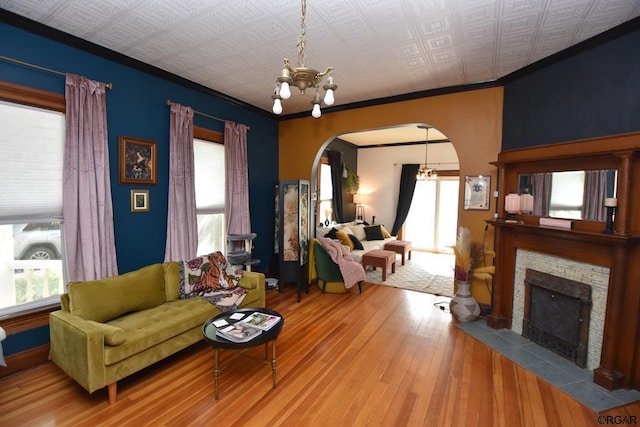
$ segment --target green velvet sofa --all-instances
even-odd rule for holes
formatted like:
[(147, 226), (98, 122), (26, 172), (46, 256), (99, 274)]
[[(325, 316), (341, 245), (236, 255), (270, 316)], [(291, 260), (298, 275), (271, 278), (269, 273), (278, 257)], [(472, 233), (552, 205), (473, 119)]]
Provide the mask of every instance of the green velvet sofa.
[[(61, 309), (50, 314), (50, 359), (90, 393), (107, 386), (110, 404), (116, 401), (117, 381), (191, 345), (203, 339), (201, 328), (206, 320), (220, 312), (218, 308), (203, 298), (197, 297), (186, 299), (179, 299), (180, 264), (175, 261), (147, 266), (132, 272), (100, 280), (68, 283), (67, 294), (61, 295)], [(245, 271), (238, 285), (249, 290), (242, 303), (241, 307), (265, 307), (265, 276), (261, 273)]]

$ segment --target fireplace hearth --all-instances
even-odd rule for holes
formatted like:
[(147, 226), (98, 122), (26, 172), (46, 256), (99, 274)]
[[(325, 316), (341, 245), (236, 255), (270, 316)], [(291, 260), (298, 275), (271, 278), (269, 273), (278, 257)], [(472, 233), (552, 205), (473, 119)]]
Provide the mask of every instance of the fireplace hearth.
[(591, 309), (591, 287), (586, 284), (527, 268), (524, 281), (525, 287), (525, 302), (522, 332), (522, 336), (544, 347), (573, 362), (580, 367), (586, 367), (589, 324)]

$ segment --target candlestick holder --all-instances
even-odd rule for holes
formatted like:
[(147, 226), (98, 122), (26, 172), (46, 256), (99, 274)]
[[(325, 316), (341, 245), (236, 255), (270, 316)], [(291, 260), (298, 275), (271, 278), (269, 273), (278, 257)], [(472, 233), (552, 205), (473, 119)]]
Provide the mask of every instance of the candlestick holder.
[(613, 227), (614, 223), (613, 219), (616, 208), (615, 206), (605, 206), (606, 212), (606, 226), (604, 230), (601, 232), (604, 234), (613, 234)]

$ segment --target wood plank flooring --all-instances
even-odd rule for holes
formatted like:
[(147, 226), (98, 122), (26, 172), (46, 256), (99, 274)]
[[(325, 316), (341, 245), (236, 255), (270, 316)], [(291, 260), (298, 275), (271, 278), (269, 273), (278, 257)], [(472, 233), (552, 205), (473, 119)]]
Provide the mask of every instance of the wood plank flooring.
[[(272, 390), (270, 366), (223, 352), (226, 369), (221, 373), (219, 401), (214, 400), (213, 377), (214, 351), (203, 343), (194, 346), (120, 382), (117, 403), (109, 406), (106, 389), (89, 394), (52, 364), (46, 364), (0, 381), (0, 426), (365, 426), (598, 426), (598, 415), (552, 386), (455, 328), (450, 315), (434, 306), (440, 297), (378, 285), (365, 284), (362, 296), (354, 288), (350, 294), (322, 294), (316, 287), (297, 304), (295, 288), (287, 286), (283, 294), (267, 290), (267, 305), (284, 315), (285, 325), (277, 344), (277, 388)], [(600, 415), (635, 417), (640, 421), (640, 404), (632, 404)], [(259, 358), (265, 352), (261, 346), (254, 352)]]

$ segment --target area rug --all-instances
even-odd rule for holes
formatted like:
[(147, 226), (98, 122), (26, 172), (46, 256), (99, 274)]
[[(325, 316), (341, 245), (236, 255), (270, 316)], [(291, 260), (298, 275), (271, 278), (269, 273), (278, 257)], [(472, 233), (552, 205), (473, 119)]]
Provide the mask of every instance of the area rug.
[(407, 260), (404, 266), (401, 263), (401, 259), (400, 255), (397, 256), (396, 265), (396, 273), (391, 273), (388, 269), (387, 274), (386, 281), (382, 281), (382, 270), (378, 268), (374, 270), (368, 269), (366, 273), (368, 282), (427, 293), (440, 296), (453, 297), (453, 266), (454, 260), (453, 255), (413, 251), (411, 260)]
[(491, 329), (484, 319), (473, 322), (463, 323), (455, 323), (458, 328), (491, 348), (574, 398), (598, 413), (640, 400), (640, 392), (636, 390), (629, 390), (621, 389), (613, 391), (609, 391), (593, 383), (593, 371), (586, 369), (580, 368), (573, 363), (507, 329)]

